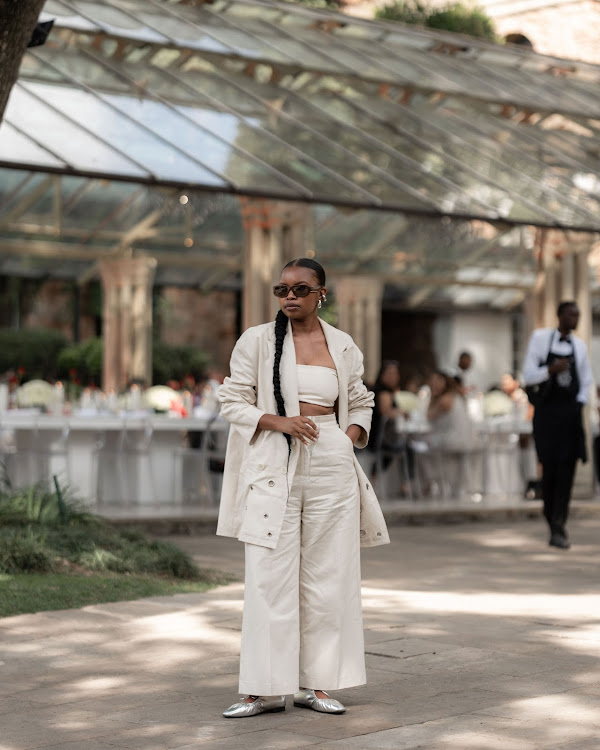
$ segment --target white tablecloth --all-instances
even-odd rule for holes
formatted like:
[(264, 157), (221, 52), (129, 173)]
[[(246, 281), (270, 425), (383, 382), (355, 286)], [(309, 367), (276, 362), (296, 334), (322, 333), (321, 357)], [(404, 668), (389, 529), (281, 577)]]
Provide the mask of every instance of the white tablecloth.
[(63, 485), (67, 485), (72, 493), (87, 502), (146, 504), (176, 504), (182, 502), (182, 463), (187, 452), (185, 437), (188, 431), (205, 431), (210, 424), (211, 432), (227, 432), (228, 426), (225, 420), (206, 417), (172, 418), (162, 415), (135, 413), (121, 416), (83, 413), (66, 416), (43, 415), (29, 411), (7, 411), (0, 415), (1, 449), (14, 486), (26, 486), (40, 480), (51, 480), (55, 473)]

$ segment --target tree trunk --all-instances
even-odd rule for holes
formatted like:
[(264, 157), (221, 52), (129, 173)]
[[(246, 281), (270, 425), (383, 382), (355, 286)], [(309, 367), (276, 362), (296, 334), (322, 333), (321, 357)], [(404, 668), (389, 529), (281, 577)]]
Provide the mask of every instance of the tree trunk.
[(21, 60), (29, 42), (45, 0), (0, 0), (0, 122), (2, 119), (11, 89), (17, 79)]

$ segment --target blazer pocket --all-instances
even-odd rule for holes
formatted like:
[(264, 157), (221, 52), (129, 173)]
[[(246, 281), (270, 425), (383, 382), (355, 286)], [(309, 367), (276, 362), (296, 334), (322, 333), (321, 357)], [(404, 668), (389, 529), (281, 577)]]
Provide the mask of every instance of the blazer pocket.
[(285, 483), (280, 480), (271, 479), (251, 483), (246, 489), (242, 523), (240, 531), (240, 539), (248, 538), (264, 540), (265, 544), (275, 543), (278, 539), (286, 507)]

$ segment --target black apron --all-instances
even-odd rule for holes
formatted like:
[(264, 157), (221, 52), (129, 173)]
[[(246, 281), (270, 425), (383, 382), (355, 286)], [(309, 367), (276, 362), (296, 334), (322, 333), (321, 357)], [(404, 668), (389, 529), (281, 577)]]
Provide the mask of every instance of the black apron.
[[(535, 409), (533, 420), (533, 429), (537, 454), (540, 463), (573, 461), (580, 459), (584, 462), (588, 459), (582, 422), (582, 406), (577, 400), (580, 384), (574, 350), (574, 344), (570, 340), (571, 354), (567, 356), (569, 368), (563, 372), (552, 375), (543, 400)], [(549, 350), (546, 363), (549, 367), (558, 359), (563, 357)]]

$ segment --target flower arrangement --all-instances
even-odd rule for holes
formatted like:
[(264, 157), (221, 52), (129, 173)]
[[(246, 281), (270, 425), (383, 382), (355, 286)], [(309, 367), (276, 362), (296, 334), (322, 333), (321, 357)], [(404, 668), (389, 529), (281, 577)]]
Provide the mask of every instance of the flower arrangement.
[(396, 391), (393, 398), (395, 407), (406, 413), (410, 413), (419, 410), (420, 406), (420, 400), (417, 395), (409, 391)]
[(485, 417), (505, 416), (512, 413), (513, 409), (513, 402), (509, 396), (503, 392), (498, 390), (493, 390), (485, 395), (483, 399), (483, 412)]
[(35, 379), (27, 382), (18, 388), (16, 392), (16, 403), (19, 408), (36, 407), (47, 408), (55, 403), (56, 397), (56, 392), (54, 386), (43, 380)]
[(147, 389), (143, 394), (143, 401), (146, 406), (153, 409), (157, 412), (180, 411), (183, 404), (183, 400), (181, 394), (168, 386), (160, 385), (156, 385)]

